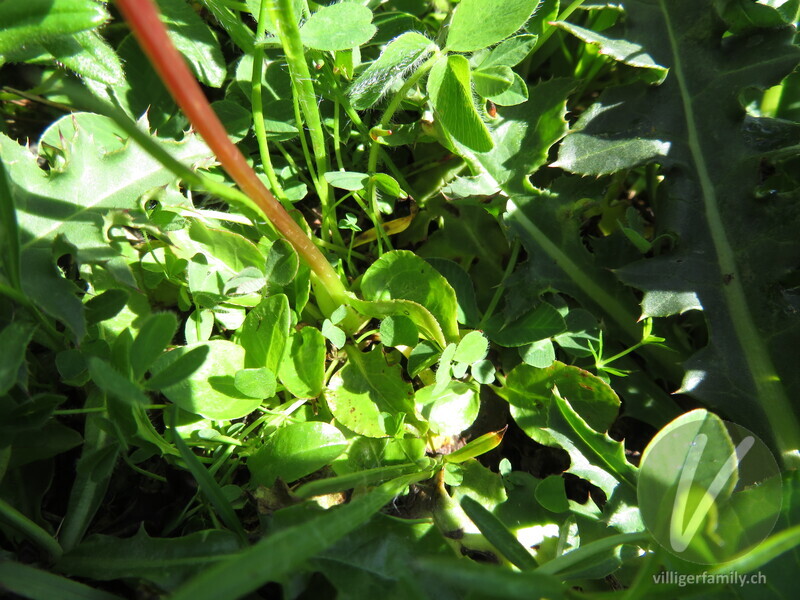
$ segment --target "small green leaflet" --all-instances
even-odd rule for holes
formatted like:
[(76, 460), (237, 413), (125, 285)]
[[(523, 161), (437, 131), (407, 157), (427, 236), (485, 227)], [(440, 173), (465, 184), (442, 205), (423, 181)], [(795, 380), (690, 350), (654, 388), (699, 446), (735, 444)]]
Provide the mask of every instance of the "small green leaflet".
[(541, 2), (534, 2), (530, 0), (462, 0), (457, 7), (451, 23), (447, 41), (447, 49), (456, 52), (471, 52), (496, 44), (520, 29), (530, 17)]

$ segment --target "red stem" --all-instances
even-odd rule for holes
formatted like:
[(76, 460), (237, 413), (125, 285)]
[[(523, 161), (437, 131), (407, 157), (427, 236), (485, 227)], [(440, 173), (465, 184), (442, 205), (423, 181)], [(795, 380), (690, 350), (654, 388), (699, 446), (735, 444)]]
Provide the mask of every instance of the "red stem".
[(117, 0), (118, 7), (154, 68), (195, 129), (210, 147), (225, 170), (248, 197), (256, 203), (275, 227), (290, 243), (316, 274), (334, 299), (341, 303), (346, 303), (343, 284), (330, 264), (313, 242), (295, 222), (257, 176), (237, 147), (231, 142), (224, 127), (208, 102), (201, 88), (180, 54), (171, 42), (152, 0)]

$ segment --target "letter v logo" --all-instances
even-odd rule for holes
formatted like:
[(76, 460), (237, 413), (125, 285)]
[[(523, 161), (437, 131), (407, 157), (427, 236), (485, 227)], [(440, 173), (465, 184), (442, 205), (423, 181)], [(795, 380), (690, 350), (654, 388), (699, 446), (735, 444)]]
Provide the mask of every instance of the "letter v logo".
[(738, 444), (733, 455), (729, 456), (715, 476), (711, 484), (697, 505), (685, 528), (687, 504), (691, 487), (708, 440), (707, 435), (698, 433), (689, 449), (684, 466), (681, 473), (674, 501), (670, 525), (670, 543), (674, 551), (683, 552), (697, 533), (714, 502), (729, 479), (736, 471), (739, 464), (753, 446), (755, 440), (753, 436), (746, 437)]

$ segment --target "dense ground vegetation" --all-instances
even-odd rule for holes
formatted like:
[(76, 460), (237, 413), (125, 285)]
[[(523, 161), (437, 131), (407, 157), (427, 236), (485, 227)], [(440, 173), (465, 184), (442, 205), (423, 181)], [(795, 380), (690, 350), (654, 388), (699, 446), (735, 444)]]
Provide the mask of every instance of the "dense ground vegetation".
[[(296, 0), (157, 0), (167, 39), (145, 0), (0, 0), (0, 590), (24, 598), (610, 598), (789, 598), (798, 568), (800, 464), (800, 246), (797, 233), (800, 184), (800, 47), (794, 43), (800, 0), (460, 0), (374, 0), (331, 2)], [(758, 585), (657, 580), (661, 574), (731, 573), (764, 575)], [(746, 470), (741, 438), (722, 419), (743, 425), (764, 441)], [(693, 531), (686, 550), (676, 550), (680, 532)], [(168, 54), (174, 44), (190, 72)]]

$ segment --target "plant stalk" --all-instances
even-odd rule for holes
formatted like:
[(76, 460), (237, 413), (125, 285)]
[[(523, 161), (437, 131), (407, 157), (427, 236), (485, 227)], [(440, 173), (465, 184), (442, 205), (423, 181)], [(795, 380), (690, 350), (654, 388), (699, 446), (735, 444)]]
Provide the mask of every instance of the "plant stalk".
[(344, 286), (333, 268), (311, 239), (305, 234), (261, 181), (238, 149), (230, 140), (224, 127), (206, 99), (199, 85), (180, 54), (171, 42), (152, 0), (117, 0), (117, 5), (149, 59), (170, 92), (193, 126), (210, 147), (223, 167), (242, 190), (252, 200), (283, 236), (287, 239), (315, 273), (332, 298), (340, 304), (349, 304)]

